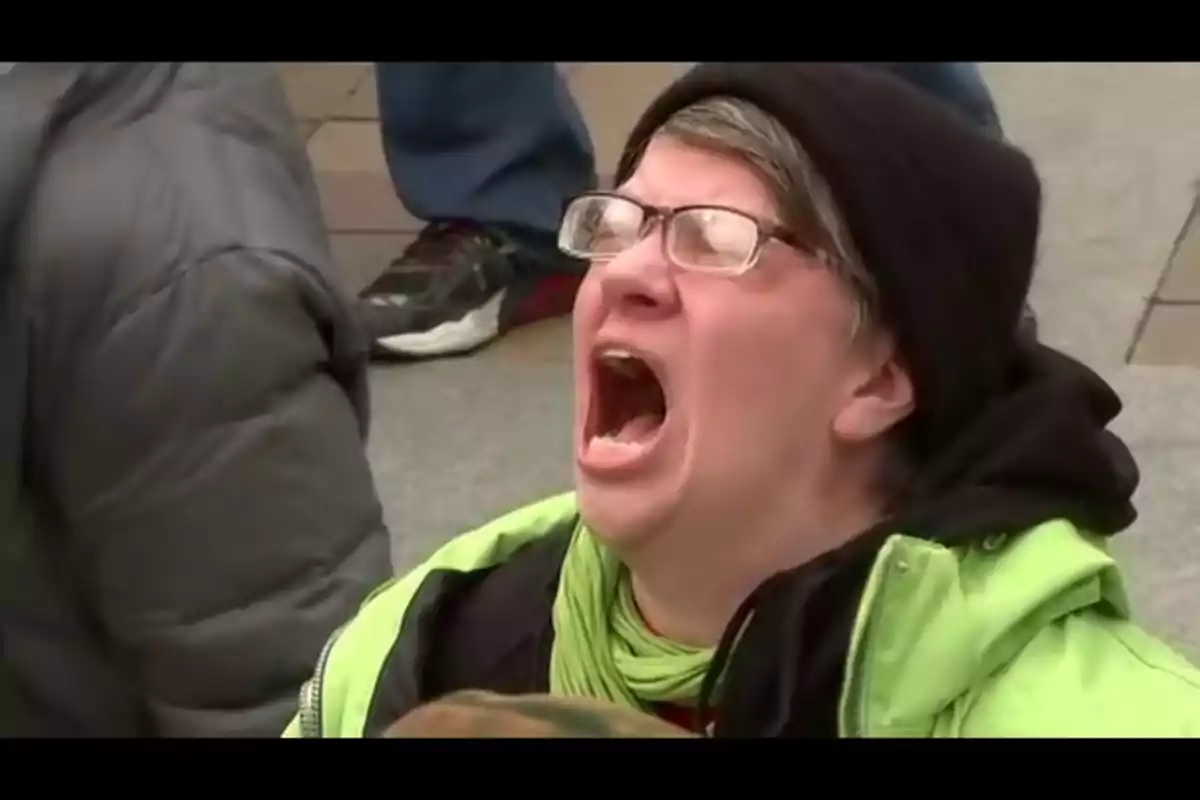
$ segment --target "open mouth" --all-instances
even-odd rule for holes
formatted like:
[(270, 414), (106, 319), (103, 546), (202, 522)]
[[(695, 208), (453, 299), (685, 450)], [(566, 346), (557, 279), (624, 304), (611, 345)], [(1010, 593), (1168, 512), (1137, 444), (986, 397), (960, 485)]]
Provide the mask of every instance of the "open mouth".
[(667, 410), (666, 396), (659, 378), (646, 362), (629, 351), (617, 348), (609, 348), (599, 351), (595, 358), (593, 372), (593, 397), (588, 429), (588, 438), (626, 445), (646, 443), (653, 439), (665, 421)]

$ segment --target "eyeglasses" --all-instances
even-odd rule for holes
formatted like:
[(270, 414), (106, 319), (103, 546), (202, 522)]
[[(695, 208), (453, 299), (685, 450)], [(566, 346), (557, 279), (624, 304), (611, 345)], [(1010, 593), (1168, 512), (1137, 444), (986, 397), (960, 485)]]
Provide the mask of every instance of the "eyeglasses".
[(663, 257), (686, 270), (735, 275), (745, 273), (756, 264), (766, 242), (772, 238), (806, 253), (812, 250), (801, 245), (793, 235), (779, 226), (764, 222), (738, 210), (712, 205), (693, 205), (669, 209), (652, 207), (624, 196), (607, 192), (590, 192), (575, 198), (566, 206), (558, 237), (558, 247), (566, 254), (585, 260), (602, 261), (612, 259), (636, 245), (652, 233), (661, 221), (665, 232), (662, 239)]

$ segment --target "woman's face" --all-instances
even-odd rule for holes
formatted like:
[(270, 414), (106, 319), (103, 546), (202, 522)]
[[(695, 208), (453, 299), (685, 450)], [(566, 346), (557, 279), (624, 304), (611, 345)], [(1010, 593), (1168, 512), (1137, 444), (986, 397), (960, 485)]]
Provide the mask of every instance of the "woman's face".
[[(665, 531), (719, 528), (723, 536), (737, 537), (742, 523), (759, 517), (758, 509), (820, 482), (813, 477), (833, 466), (842, 434), (856, 435), (854, 405), (879, 365), (850, 343), (857, 305), (843, 283), (814, 258), (773, 239), (766, 244), (755, 267), (737, 277), (688, 271), (666, 261), (660, 228), (620, 255), (592, 266), (578, 296), (574, 314), (576, 409), (576, 484), (582, 515), (594, 532), (611, 543), (634, 546)], [(658, 209), (708, 203), (739, 210), (765, 222), (782, 223), (769, 190), (750, 167), (734, 158), (659, 136), (651, 141), (636, 172), (617, 192)], [(611, 370), (623, 368), (613, 354), (632, 354), (649, 366), (661, 387), (626, 393), (623, 431), (599, 430), (613, 427)]]

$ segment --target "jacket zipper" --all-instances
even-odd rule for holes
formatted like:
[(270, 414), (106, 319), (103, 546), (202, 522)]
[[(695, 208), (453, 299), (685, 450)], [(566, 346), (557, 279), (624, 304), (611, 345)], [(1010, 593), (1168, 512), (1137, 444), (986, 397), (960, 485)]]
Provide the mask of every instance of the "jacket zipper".
[(324, 677), (331, 651), (341, 631), (339, 628), (327, 640), (320, 653), (313, 675), (301, 688), (299, 701), (298, 724), (300, 738), (322, 738), (323, 732), (322, 714)]

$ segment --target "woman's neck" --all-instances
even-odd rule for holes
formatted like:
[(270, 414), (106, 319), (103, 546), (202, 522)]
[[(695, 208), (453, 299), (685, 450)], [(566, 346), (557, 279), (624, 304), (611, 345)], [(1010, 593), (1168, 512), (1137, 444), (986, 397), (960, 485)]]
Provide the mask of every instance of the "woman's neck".
[[(770, 576), (808, 562), (825, 552), (835, 549), (874, 524), (879, 515), (875, 509), (828, 516), (805, 525), (780, 525), (753, 537), (746, 528), (740, 528), (738, 542), (741, 552), (721, 552), (729, 542), (725, 537), (663, 537), (658, 548), (652, 544), (628, 562), (635, 604), (649, 628), (678, 644), (700, 647), (715, 647), (741, 603)], [(680, 541), (686, 541), (689, 546), (681, 547)]]
[(741, 601), (717, 596), (713, 593), (694, 593), (683, 587), (663, 586), (664, 581), (644, 580), (644, 572), (631, 573), (633, 595), (639, 612), (648, 628), (657, 634), (678, 644), (696, 647), (715, 647)]

